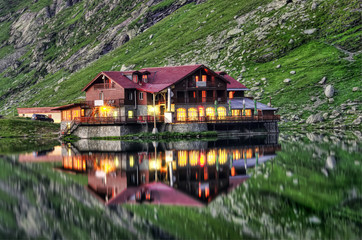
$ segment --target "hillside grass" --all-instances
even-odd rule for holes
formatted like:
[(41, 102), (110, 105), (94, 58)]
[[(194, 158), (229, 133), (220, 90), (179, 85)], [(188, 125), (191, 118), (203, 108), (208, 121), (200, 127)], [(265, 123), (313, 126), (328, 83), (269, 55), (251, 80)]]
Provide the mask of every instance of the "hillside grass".
[(60, 130), (60, 125), (55, 123), (51, 123), (39, 121), (33, 121), (26, 118), (21, 118), (13, 117), (11, 118), (0, 119), (0, 137), (4, 138), (13, 137), (31, 137), (54, 138), (58, 136), (59, 128)]

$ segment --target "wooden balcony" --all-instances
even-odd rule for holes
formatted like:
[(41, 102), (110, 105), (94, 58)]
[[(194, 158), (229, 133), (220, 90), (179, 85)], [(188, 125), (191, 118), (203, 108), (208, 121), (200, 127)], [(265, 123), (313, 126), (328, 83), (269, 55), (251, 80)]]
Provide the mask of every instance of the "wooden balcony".
[(243, 122), (261, 122), (276, 121), (280, 121), (280, 115), (268, 115), (266, 116), (230, 116), (210, 117), (201, 117), (175, 118), (174, 121), (176, 123), (222, 123)]
[(112, 84), (106, 83), (101, 83), (97, 84), (94, 84), (94, 88), (95, 90), (104, 89), (115, 89), (115, 83), (110, 83)]
[[(73, 120), (76, 124), (97, 125), (106, 125), (119, 124), (123, 124), (140, 123), (138, 124), (147, 123), (154, 123), (154, 118), (153, 116), (145, 115), (147, 116), (142, 116), (134, 117), (130, 118), (126, 116), (114, 117), (78, 117)], [(156, 122), (164, 122), (164, 117), (162, 116), (156, 116)]]
[[(124, 106), (125, 102), (125, 99), (107, 99), (103, 100), (104, 105), (112, 107), (119, 107)], [(82, 104), (82, 108), (93, 108), (97, 105), (95, 105), (95, 101), (82, 101), (81, 104)]]
[(174, 99), (174, 103), (181, 104), (190, 104), (188, 103), (197, 104), (201, 104), (205, 103), (214, 104), (216, 99), (218, 102), (219, 103), (226, 103), (227, 99), (226, 97), (217, 98), (211, 97), (203, 97), (201, 98), (181, 98), (177, 99), (177, 98)]

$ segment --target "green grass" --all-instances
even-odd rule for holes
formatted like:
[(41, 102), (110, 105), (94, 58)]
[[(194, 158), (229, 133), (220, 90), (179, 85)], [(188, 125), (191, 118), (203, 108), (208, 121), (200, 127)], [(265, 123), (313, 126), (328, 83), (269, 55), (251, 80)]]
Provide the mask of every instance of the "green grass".
[(37, 121), (33, 121), (29, 119), (23, 118), (6, 118), (4, 119), (0, 119), (0, 136), (3, 137), (38, 137), (40, 136), (45, 137), (49, 137), (53, 138), (57, 136), (60, 127), (59, 124), (45, 122)]
[(154, 12), (161, 11), (167, 8), (173, 4), (176, 0), (165, 0), (155, 5), (150, 8), (150, 11)]

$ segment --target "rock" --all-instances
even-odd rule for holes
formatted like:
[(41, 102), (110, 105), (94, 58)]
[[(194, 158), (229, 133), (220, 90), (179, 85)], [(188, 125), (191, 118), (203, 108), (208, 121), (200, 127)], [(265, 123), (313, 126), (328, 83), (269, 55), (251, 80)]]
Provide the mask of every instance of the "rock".
[(152, 33), (149, 37), (149, 39), (152, 39), (154, 35)]
[(276, 66), (277, 69), (281, 68), (281, 65), (280, 64)]
[(326, 160), (326, 168), (330, 169), (334, 169), (336, 166), (336, 161), (334, 156), (332, 155), (330, 156), (328, 156)]
[(355, 125), (360, 125), (362, 121), (362, 116), (360, 116), (351, 123)]
[(294, 43), (294, 40), (292, 39), (290, 39), (288, 43), (290, 44)]
[(328, 177), (328, 171), (324, 168), (321, 169), (321, 170), (323, 174), (327, 177)]
[(296, 75), (296, 71), (290, 71), (290, 74), (294, 75), (295, 73)]
[(316, 97), (312, 96), (310, 99), (310, 101), (315, 102), (316, 101)]
[(292, 80), (288, 78), (283, 81), (285, 83), (290, 83), (291, 81)]
[(359, 90), (359, 88), (357, 87), (353, 87), (352, 91), (355, 92)]
[(329, 115), (328, 113), (324, 113), (323, 116), (324, 119), (327, 119)]
[(315, 2), (313, 2), (311, 6), (311, 10), (316, 10), (318, 6), (319, 5)]
[(310, 223), (319, 224), (321, 223), (321, 221), (317, 216), (313, 216), (309, 218), (309, 221)]
[(322, 85), (326, 83), (327, 77), (324, 76), (321, 80), (322, 81), (318, 81), (320, 82), (318, 83)]
[(260, 84), (260, 82), (255, 82), (254, 84), (255, 86), (259, 86)]
[(60, 86), (56, 86), (54, 89), (55, 93), (56, 92), (59, 90)]
[(286, 174), (286, 176), (290, 177), (293, 176), (293, 175), (291, 171), (287, 171)]
[(310, 35), (314, 33), (316, 30), (315, 28), (311, 29), (304, 30), (304, 34)]
[(218, 52), (214, 52), (210, 55), (210, 59), (213, 60), (215, 60), (219, 58), (219, 53)]
[(227, 33), (227, 37), (228, 36), (230, 37), (238, 34), (242, 32), (244, 32), (240, 29), (236, 28), (231, 30)]
[(260, 79), (263, 81), (265, 81), (268, 80), (264, 77)]
[(332, 85), (328, 85), (325, 89), (324, 94), (325, 92), (326, 97), (330, 98), (333, 97), (334, 93), (334, 87)]
[(333, 103), (335, 101), (333, 100), (335, 99), (332, 98), (328, 99), (329, 104), (330, 103)]
[(313, 116), (313, 114), (309, 116), (306, 122), (307, 124), (311, 124), (315, 123), (322, 122), (324, 119), (320, 113), (315, 114)]

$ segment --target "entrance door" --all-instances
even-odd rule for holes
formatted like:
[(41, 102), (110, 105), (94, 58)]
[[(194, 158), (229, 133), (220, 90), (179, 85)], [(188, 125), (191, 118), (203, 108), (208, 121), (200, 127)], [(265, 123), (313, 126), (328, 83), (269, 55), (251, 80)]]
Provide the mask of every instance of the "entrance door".
[(162, 104), (160, 107), (160, 116), (164, 116), (165, 108), (164, 104), (163, 106)]

